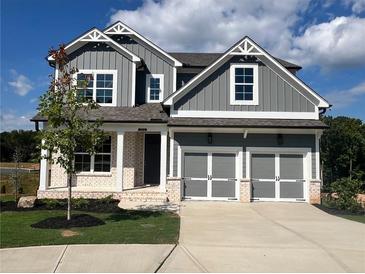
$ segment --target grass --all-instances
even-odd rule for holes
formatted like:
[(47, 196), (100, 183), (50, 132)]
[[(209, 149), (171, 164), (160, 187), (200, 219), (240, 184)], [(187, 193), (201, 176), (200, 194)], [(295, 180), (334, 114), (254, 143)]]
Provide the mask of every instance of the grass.
[(329, 204), (331, 203), (325, 199), (322, 199), (321, 205), (318, 206), (318, 208), (328, 213), (329, 214), (344, 218), (348, 220), (354, 221), (362, 223), (365, 223), (365, 216), (364, 211), (356, 213), (351, 212), (343, 210), (336, 209), (333, 205)]
[(65, 216), (66, 212), (63, 210), (29, 210), (27, 211), (5, 211), (0, 214), (1, 223), (0, 226), (0, 248), (42, 245), (79, 244), (165, 244), (177, 243), (178, 238), (180, 218), (176, 214), (165, 212), (129, 211), (121, 210), (117, 212), (109, 213), (82, 212), (74, 211), (73, 214), (88, 214), (105, 222), (104, 225), (91, 227), (73, 228), (69, 229), (75, 234), (71, 237), (64, 237), (65, 229), (43, 229), (30, 227), (32, 225), (48, 218), (55, 217)]
[[(28, 195), (36, 195), (38, 187), (39, 181), (39, 172), (34, 172), (30, 173), (25, 173), (19, 174), (20, 178), (20, 186), (22, 190), (21, 194)], [(1, 193), (7, 195), (14, 194), (15, 188), (11, 178), (11, 174), (0, 174), (0, 188), (2, 191), (5, 190), (5, 193)]]

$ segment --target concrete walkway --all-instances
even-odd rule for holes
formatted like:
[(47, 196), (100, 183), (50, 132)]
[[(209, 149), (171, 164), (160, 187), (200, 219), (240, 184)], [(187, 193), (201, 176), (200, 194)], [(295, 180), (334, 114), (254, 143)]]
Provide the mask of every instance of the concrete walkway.
[(120, 244), (116, 245), (66, 245), (2, 249), (0, 251), (0, 272), (151, 272), (155, 272), (174, 247), (174, 245), (125, 245)]
[(181, 207), (181, 219), (180, 244), (169, 257), (159, 271), (164, 272), (365, 272), (365, 225), (330, 215), (312, 206), (302, 203), (255, 203), (249, 204), (214, 202), (184, 202)]

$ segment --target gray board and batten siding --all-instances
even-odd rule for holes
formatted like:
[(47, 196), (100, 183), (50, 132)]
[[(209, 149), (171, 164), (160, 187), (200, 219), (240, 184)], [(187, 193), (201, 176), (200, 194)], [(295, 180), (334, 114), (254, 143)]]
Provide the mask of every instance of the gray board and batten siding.
[[(283, 134), (282, 144), (279, 146), (276, 134), (248, 134), (246, 139), (244, 139), (242, 134), (238, 133), (212, 133), (212, 144), (208, 144), (208, 133), (184, 133), (174, 132), (174, 139), (173, 176), (177, 176), (178, 150), (178, 146), (180, 145), (182, 149), (186, 146), (205, 147), (209, 146), (230, 147), (242, 147), (244, 152), (246, 151), (246, 147), (266, 147), (291, 148), (295, 147), (302, 148), (310, 148), (312, 153), (311, 157), (312, 161), (312, 178), (315, 178), (316, 174), (315, 154), (316, 150), (315, 141), (315, 135), (311, 134)], [(244, 177), (246, 173), (246, 158), (243, 157), (242, 173)]]
[(114, 35), (110, 37), (124, 47), (142, 59), (145, 67), (137, 67), (136, 86), (136, 103), (141, 104), (145, 103), (146, 91), (146, 74), (164, 74), (164, 99), (174, 91), (173, 82), (174, 74), (173, 67), (174, 67), (172, 61), (167, 58), (160, 53), (156, 50), (152, 48), (142, 41), (137, 38), (131, 38), (127, 36), (121, 35)]
[(89, 43), (75, 51), (69, 55), (69, 63), (70, 67), (76, 68), (79, 70), (90, 70), (94, 69), (103, 70), (118, 70), (117, 79), (117, 106), (131, 106), (132, 95), (133, 63), (123, 55), (117, 51), (103, 43), (96, 47), (95, 48), (95, 43)]
[[(270, 67), (259, 61), (247, 61), (241, 57), (234, 56), (228, 60), (215, 71), (200, 83), (175, 102), (174, 107), (175, 110), (219, 111), (247, 111), (290, 112), (315, 112), (315, 105), (305, 97), (291, 84), (292, 80), (285, 79)], [(259, 103), (257, 106), (253, 105), (230, 105), (230, 63), (258, 63), (259, 67), (258, 69), (259, 77), (258, 79), (259, 85), (258, 89), (259, 93)]]

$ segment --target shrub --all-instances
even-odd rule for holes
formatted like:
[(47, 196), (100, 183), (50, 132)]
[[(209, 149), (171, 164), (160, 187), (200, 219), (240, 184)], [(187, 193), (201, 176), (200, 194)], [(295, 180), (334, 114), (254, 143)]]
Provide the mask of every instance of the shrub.
[(335, 198), (334, 203), (336, 207), (337, 208), (343, 210), (348, 210), (354, 212), (358, 211), (361, 209), (361, 205), (357, 202), (356, 197), (357, 194), (360, 193), (362, 184), (361, 181), (354, 179), (344, 178), (342, 178), (332, 183), (331, 187), (331, 191), (337, 194), (337, 198)]
[(84, 198), (73, 198), (71, 204), (74, 209), (87, 209), (89, 206), (89, 200), (88, 200)]
[(62, 209), (66, 208), (67, 204), (67, 200), (63, 199), (41, 199), (37, 200), (37, 206), (39, 206), (46, 209)]

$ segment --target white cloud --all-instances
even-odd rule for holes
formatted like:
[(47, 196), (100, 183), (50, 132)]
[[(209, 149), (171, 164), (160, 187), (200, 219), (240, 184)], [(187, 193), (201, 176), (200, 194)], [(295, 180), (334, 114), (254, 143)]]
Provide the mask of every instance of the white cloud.
[(33, 84), (27, 77), (23, 75), (18, 73), (16, 70), (12, 69), (10, 71), (13, 80), (8, 82), (8, 83), (13, 89), (15, 93), (21, 96), (25, 96), (29, 91), (33, 89)]
[(364, 65), (365, 53), (365, 47), (361, 46), (364, 42), (365, 18), (349, 17), (338, 17), (328, 22), (319, 24), (308, 27), (301, 36), (294, 37), (287, 56), (292, 59), (297, 60), (303, 65), (307, 65), (320, 64), (323, 69), (332, 69)]
[(347, 90), (336, 91), (326, 94), (326, 99), (336, 108), (342, 108), (346, 107), (350, 105), (354, 102), (358, 100), (360, 96), (364, 96), (365, 94), (365, 81)]
[(30, 113), (26, 114), (20, 114), (14, 111), (2, 111), (0, 114), (0, 131), (9, 131), (19, 129), (34, 129), (34, 123), (30, 122), (30, 120), (32, 116)]
[(361, 13), (361, 12), (365, 11), (365, 0), (343, 0), (346, 6), (351, 6), (352, 11), (357, 14)]
[(121, 20), (168, 51), (223, 51), (247, 34), (274, 55), (288, 59), (302, 65), (320, 65), (322, 69), (329, 70), (345, 66), (355, 66), (362, 65), (365, 54), (365, 47), (355, 46), (362, 45), (365, 25), (365, 19), (354, 17), (338, 17), (324, 23), (314, 23), (303, 27), (297, 35), (293, 31), (305, 22), (301, 21), (302, 14), (309, 10), (311, 2), (304, 0), (283, 0), (273, 1), (259, 0), (255, 1), (247, 0), (236, 1), (232, 0), (221, 1), (217, 0), (179, 0), (171, 1), (165, 0), (159, 1), (146, 0), (141, 7), (135, 10), (117, 10), (110, 16), (110, 23)]

